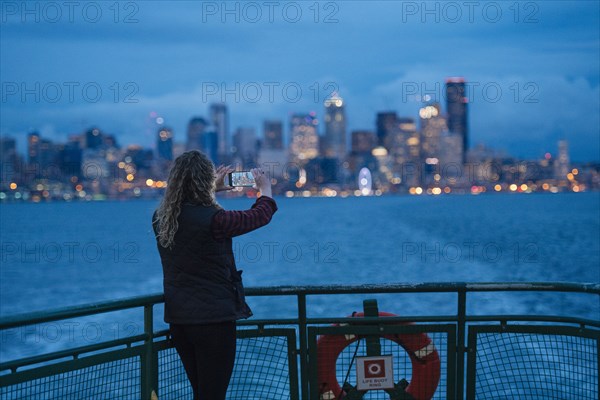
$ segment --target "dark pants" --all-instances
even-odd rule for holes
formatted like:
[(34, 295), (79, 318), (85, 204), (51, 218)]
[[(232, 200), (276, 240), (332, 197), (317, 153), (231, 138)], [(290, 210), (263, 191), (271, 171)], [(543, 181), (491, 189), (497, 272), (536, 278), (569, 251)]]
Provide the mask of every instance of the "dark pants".
[(170, 329), (173, 342), (180, 357), (193, 390), (194, 400), (225, 400), (227, 390), (233, 369), (236, 350), (236, 325), (235, 321), (215, 324), (197, 325), (179, 325), (171, 324)]

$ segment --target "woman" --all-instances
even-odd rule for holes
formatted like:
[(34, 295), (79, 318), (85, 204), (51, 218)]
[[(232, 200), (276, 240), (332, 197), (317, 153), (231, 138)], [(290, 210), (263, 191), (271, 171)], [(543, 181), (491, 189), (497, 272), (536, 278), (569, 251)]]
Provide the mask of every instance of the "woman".
[(215, 171), (213, 163), (200, 151), (189, 151), (176, 158), (170, 173), (167, 187), (163, 200), (153, 216), (153, 224), (164, 273), (165, 321), (170, 324), (171, 336), (193, 389), (194, 400), (224, 400), (233, 368), (236, 348), (236, 320), (250, 317), (252, 313), (245, 301), (241, 272), (236, 270), (231, 238), (249, 232), (269, 223), (278, 206), (272, 198), (270, 181), (260, 169), (251, 170), (261, 195), (250, 209), (245, 211), (224, 211), (215, 200), (215, 191), (232, 189), (224, 185), (224, 177), (233, 169), (221, 166)]

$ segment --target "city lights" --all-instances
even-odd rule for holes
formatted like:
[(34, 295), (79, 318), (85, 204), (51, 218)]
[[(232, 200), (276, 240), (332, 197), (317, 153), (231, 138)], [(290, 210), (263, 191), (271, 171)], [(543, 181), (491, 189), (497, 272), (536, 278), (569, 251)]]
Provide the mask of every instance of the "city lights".
[[(74, 136), (65, 143), (54, 143), (34, 131), (27, 136), (27, 158), (25, 162), (17, 156), (15, 139), (2, 137), (2, 149), (9, 161), (5, 183), (0, 188), (2, 201), (22, 200), (41, 201), (82, 199), (87, 201), (117, 198), (159, 198), (166, 188), (169, 169), (175, 157), (186, 150), (197, 149), (205, 152), (216, 164), (237, 165), (238, 169), (258, 165), (269, 172), (274, 194), (290, 197), (332, 197), (398, 195), (431, 195), (500, 193), (567, 192), (577, 193), (600, 189), (600, 172), (597, 164), (570, 163), (568, 142), (560, 139), (554, 156), (549, 152), (541, 153), (536, 160), (524, 160), (508, 157), (485, 145), (470, 146), (467, 116), (468, 100), (466, 94), (468, 82), (463, 78), (448, 78), (445, 88), (447, 96), (445, 106), (430, 99), (418, 111), (417, 118), (399, 115), (394, 111), (376, 112), (374, 128), (347, 132), (346, 102), (335, 91), (322, 102), (323, 118), (319, 118), (317, 110), (289, 114), (289, 146), (285, 147), (285, 120), (265, 120), (262, 140), (253, 127), (239, 127), (232, 133), (228, 126), (229, 114), (227, 103), (214, 103), (209, 106), (209, 118), (194, 116), (189, 120), (187, 132), (178, 136), (155, 111), (150, 113), (155, 145), (152, 149), (138, 145), (119, 146), (117, 138), (94, 126)], [(232, 197), (256, 194), (236, 187), (222, 195)]]

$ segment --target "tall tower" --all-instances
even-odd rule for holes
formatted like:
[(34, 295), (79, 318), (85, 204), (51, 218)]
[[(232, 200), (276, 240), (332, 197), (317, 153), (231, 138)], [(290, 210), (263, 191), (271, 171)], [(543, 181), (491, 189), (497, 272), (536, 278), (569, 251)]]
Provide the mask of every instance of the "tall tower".
[(468, 111), (467, 107), (468, 103), (468, 99), (465, 94), (465, 87), (466, 83), (464, 78), (460, 77), (452, 77), (446, 79), (446, 100), (448, 119), (448, 129), (451, 134), (460, 136), (462, 140), (463, 156), (466, 156), (466, 152), (469, 144), (468, 131)]
[(200, 117), (194, 117), (189, 121), (187, 130), (187, 134), (186, 151), (192, 150), (194, 149), (198, 150), (202, 150), (202, 136), (207, 125), (206, 120)]
[(214, 103), (216, 104), (211, 104), (209, 113), (210, 115), (210, 124), (213, 126), (217, 136), (217, 151), (219, 158), (219, 162), (225, 162), (231, 156), (230, 153), (229, 130), (227, 106), (223, 103)]
[(427, 164), (436, 164), (440, 158), (442, 135), (447, 133), (448, 130), (446, 118), (441, 114), (441, 108), (439, 103), (431, 103), (419, 109), (421, 138), (421, 154)]
[(343, 99), (335, 92), (324, 102), (325, 110), (325, 156), (335, 158), (341, 160), (345, 158), (347, 152), (346, 137), (346, 121), (344, 103)]
[(282, 121), (276, 120), (266, 120), (263, 125), (263, 129), (264, 139), (263, 148), (271, 150), (279, 150), (283, 149), (283, 125)]
[(9, 182), (13, 182), (14, 178), (19, 176), (18, 171), (20, 171), (20, 167), (18, 161), (18, 157), (16, 149), (16, 139), (9, 137), (0, 137), (0, 190), (5, 189)]
[(312, 112), (308, 114), (296, 114), (292, 115), (290, 123), (291, 140), (290, 147), (290, 154), (293, 161), (303, 163), (318, 156), (319, 143), (317, 129), (318, 121), (316, 117), (316, 113)]
[(365, 130), (358, 130), (352, 131), (351, 138), (351, 152), (354, 154), (371, 154), (373, 148), (375, 148), (377, 143), (375, 134), (373, 131)]
[(420, 143), (414, 119), (410, 117), (398, 117), (390, 133), (386, 136), (384, 145), (388, 150), (390, 154), (394, 157), (394, 161), (396, 165), (402, 165), (408, 163), (416, 164), (419, 160), (420, 148)]
[(257, 139), (255, 129), (251, 127), (239, 127), (233, 136), (233, 146), (235, 155), (242, 164), (244, 168), (248, 168), (256, 163), (257, 153)]

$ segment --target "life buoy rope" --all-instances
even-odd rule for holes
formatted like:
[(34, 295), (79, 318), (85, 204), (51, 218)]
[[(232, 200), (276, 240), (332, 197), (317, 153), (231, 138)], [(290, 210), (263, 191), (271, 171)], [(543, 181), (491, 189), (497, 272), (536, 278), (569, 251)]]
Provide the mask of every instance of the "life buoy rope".
[[(398, 344), (407, 352), (412, 364), (412, 377), (408, 386), (404, 391), (417, 400), (428, 400), (432, 398), (437, 388), (439, 382), (441, 365), (439, 355), (430, 338), (424, 332), (415, 334), (387, 334), (380, 336)], [(344, 335), (321, 335), (317, 341), (318, 379), (319, 391), (321, 400), (342, 400), (346, 393), (340, 386), (336, 376), (336, 362), (339, 356), (348, 345), (363, 338), (352, 334)], [(379, 311), (379, 317), (396, 317), (397, 315)], [(354, 313), (351, 317), (364, 317), (364, 313)], [(406, 322), (399, 324), (404, 325), (411, 324)]]

